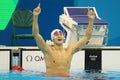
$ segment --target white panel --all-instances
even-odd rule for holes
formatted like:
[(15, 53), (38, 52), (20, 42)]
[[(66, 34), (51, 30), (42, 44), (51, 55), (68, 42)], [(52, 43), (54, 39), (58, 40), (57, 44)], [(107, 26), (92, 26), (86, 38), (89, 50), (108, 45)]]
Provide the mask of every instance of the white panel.
[(76, 53), (73, 55), (73, 58), (71, 64), (71, 70), (75, 69), (79, 70), (83, 70), (84, 68), (84, 63), (85, 65), (84, 59), (85, 61), (84, 56), (85, 51), (80, 51)]
[[(43, 59), (44, 57), (43, 53), (41, 51), (37, 51), (33, 50), (35, 51), (22, 51), (22, 56), (23, 54), (22, 59), (22, 67), (26, 70), (33, 70), (36, 71), (34, 70), (39, 71), (45, 71), (45, 63)], [(84, 68), (84, 51), (80, 51), (76, 53), (73, 55), (73, 58), (71, 64), (71, 70), (74, 69), (80, 69), (80, 70)]]
[(45, 71), (45, 65), (43, 53), (41, 51), (37, 51), (33, 50), (35, 51), (22, 51), (22, 56), (23, 54), (22, 59), (22, 66), (25, 70), (29, 70), (40, 71)]
[(8, 71), (10, 67), (10, 51), (0, 51), (0, 71), (2, 70), (5, 71), (3, 70)]
[(108, 70), (112, 69), (112, 70), (116, 69), (120, 69), (120, 50), (102, 50), (102, 69), (104, 70)]

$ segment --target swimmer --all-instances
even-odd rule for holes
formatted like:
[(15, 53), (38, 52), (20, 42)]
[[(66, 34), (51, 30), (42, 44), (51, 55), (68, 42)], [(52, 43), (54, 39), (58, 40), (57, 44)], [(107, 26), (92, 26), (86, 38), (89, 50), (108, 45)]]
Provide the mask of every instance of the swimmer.
[(32, 33), (36, 41), (38, 47), (40, 48), (44, 55), (46, 67), (46, 76), (48, 77), (61, 76), (59, 77), (64, 76), (62, 77), (66, 76), (70, 76), (69, 75), (70, 66), (73, 55), (79, 47), (81, 50), (89, 39), (90, 39), (93, 27), (93, 26), (95, 15), (94, 11), (89, 9), (88, 7), (88, 16), (89, 20), (87, 29), (86, 30), (85, 35), (78, 41), (70, 45), (65, 48), (63, 46), (64, 40), (64, 38), (65, 40), (64, 35), (62, 31), (58, 29), (53, 30), (51, 34), (51, 38), (54, 45), (55, 46), (52, 46), (46, 43), (42, 36), (42, 35), (39, 34), (39, 28), (38, 21), (38, 17), (41, 12), (40, 4), (38, 4), (38, 5), (33, 11), (33, 18)]

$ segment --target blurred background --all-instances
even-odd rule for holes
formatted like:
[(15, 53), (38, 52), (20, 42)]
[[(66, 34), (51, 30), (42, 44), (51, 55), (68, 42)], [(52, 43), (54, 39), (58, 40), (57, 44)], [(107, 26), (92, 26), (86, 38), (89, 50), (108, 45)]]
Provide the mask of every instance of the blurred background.
[[(120, 38), (119, 18), (120, 19), (119, 13), (120, 15), (119, 6), (119, 1), (109, 0), (74, 0), (6, 0), (2, 1), (2, 0), (0, 2), (0, 45), (11, 46), (10, 44), (12, 37), (12, 26), (11, 17), (13, 12), (18, 9), (28, 9), (32, 11), (38, 4), (40, 1), (40, 4), (42, 11), (40, 15), (39, 16), (39, 27), (40, 33), (46, 41), (51, 39), (50, 34), (53, 29), (58, 28), (63, 29), (59, 23), (59, 15), (63, 14), (63, 7), (71, 7), (75, 6), (84, 7), (90, 6), (91, 7), (95, 7), (97, 11), (100, 18), (108, 22), (109, 33), (108, 40), (108, 46), (120, 46), (120, 42), (119, 44)], [(17, 41), (17, 46), (36, 46), (36, 43), (34, 39), (29, 39), (23, 40), (21, 39)], [(28, 31), (24, 30), (20, 32), (32, 32), (30, 28)]]

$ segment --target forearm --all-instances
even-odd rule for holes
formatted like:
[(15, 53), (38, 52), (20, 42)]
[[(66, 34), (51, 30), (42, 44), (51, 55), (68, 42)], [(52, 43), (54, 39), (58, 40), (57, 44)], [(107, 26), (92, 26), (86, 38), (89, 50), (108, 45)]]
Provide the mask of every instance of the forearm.
[(90, 17), (89, 21), (88, 26), (85, 33), (85, 37), (87, 37), (89, 39), (91, 36), (93, 27), (94, 19), (91, 19)]
[(38, 15), (33, 15), (33, 22), (32, 29), (32, 33), (34, 37), (38, 34), (39, 34), (38, 21)]
[(92, 33), (93, 25), (94, 19), (90, 19), (88, 23), (88, 26), (85, 33), (84, 37), (83, 37), (78, 41), (72, 45), (72, 50), (75, 51), (77, 50), (75, 49), (82, 48), (90, 38)]
[(38, 20), (38, 15), (33, 15), (33, 19), (32, 32), (33, 35), (39, 48), (43, 50), (44, 50), (45, 44), (45, 42), (41, 35), (39, 33)]

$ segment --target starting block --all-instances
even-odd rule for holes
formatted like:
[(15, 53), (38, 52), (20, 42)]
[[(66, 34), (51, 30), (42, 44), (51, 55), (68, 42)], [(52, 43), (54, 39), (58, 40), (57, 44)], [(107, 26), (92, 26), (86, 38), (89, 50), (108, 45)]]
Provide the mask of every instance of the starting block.
[[(64, 28), (67, 33), (66, 35), (66, 39), (65, 46), (67, 46), (77, 41), (82, 37), (84, 36), (85, 32), (86, 29), (89, 21), (89, 19), (87, 15), (88, 9), (88, 7), (64, 7), (64, 13), (59, 16), (59, 21), (60, 25)], [(89, 47), (93, 46), (92, 47), (107, 45), (108, 41), (108, 24), (107, 22), (102, 20), (98, 15), (96, 10), (95, 7), (90, 7), (90, 9), (92, 9), (95, 13), (95, 17), (94, 21), (93, 30), (91, 38), (86, 45), (87, 46), (91, 46)]]

